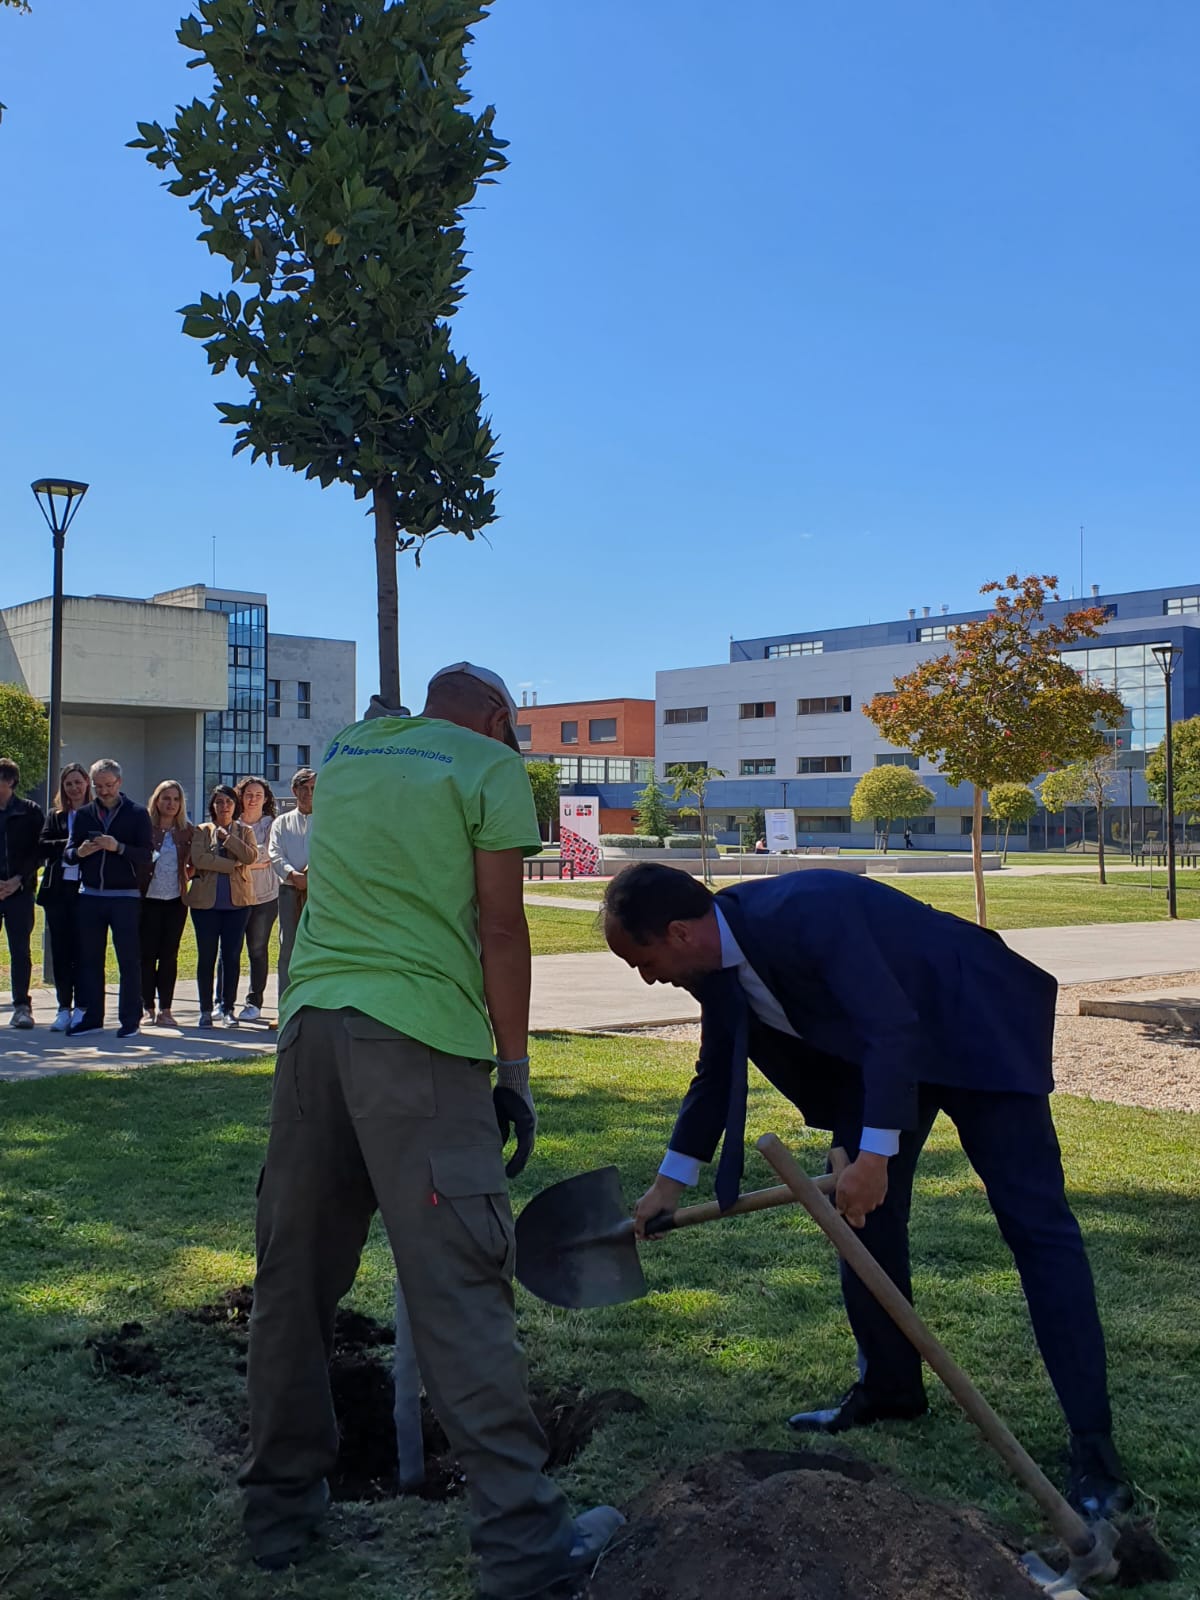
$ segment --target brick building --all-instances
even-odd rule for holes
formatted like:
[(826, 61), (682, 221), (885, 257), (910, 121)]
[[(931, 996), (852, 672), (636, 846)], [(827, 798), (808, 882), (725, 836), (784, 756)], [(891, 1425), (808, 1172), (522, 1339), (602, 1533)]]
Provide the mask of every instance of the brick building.
[[(552, 759), (558, 766), (561, 793), (599, 794), (601, 833), (628, 833), (633, 831), (632, 794), (649, 780), (654, 770), (655, 702), (651, 699), (619, 698), (537, 705), (536, 695), (523, 695), (518, 717), (517, 736), (526, 759)], [(616, 785), (622, 786), (619, 793), (612, 793)]]

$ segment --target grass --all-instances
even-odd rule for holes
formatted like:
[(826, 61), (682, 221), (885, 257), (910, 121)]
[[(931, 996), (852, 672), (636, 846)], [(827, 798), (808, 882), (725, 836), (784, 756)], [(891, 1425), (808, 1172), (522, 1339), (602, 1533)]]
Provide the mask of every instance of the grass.
[[(532, 906), (527, 909), (533, 953), (539, 955), (567, 953), (605, 948), (602, 938), (595, 926), (595, 920), (588, 912)], [(182, 937), (179, 956), (180, 989), (194, 981), (196, 966), (196, 947), (193, 927), (189, 918)], [(41, 984), (44, 922), (39, 911), (33, 939), (34, 986)], [(111, 941), (107, 949), (106, 982), (116, 984), (119, 978)], [(7, 988), (10, 975), (6, 946), (0, 946), (0, 988)], [(276, 971), (278, 964), (278, 923), (272, 931), (270, 951), (270, 971)], [(243, 954), (243, 979), (248, 979), (248, 967)]]
[[(1066, 874), (1041, 878), (1006, 878), (998, 874), (987, 874), (986, 883), (989, 923), (996, 929), (1165, 920), (1167, 916), (1164, 870), (1125, 872), (1101, 886), (1095, 873)], [(955, 877), (887, 878), (888, 885), (937, 908), (974, 920), (974, 887), (970, 873)], [(558, 898), (571, 898), (600, 901), (606, 885), (589, 880), (567, 885), (535, 885), (532, 892)], [(1181, 919), (1200, 916), (1200, 873), (1181, 873), (1178, 878), (1178, 908)], [(735, 878), (717, 878), (718, 886), (726, 887), (739, 881)], [(755, 883), (759, 879), (751, 878), (740, 881)], [(545, 908), (529, 907), (529, 913)]]
[[(241, 1396), (209, 1333), (171, 1317), (253, 1274), (253, 1188), (265, 1141), (270, 1063), (174, 1067), (0, 1085), (0, 1400), (6, 1427), (0, 1466), (0, 1588), (9, 1600), (250, 1599), (277, 1595), (312, 1600), (465, 1600), (469, 1586), (459, 1508), (397, 1502), (333, 1508), (329, 1554), (282, 1580), (249, 1569), (240, 1541), (233, 1457), (213, 1445)], [(645, 1251), (651, 1295), (631, 1305), (580, 1314), (553, 1309), (518, 1291), (522, 1335), (538, 1382), (630, 1387), (648, 1400), (646, 1412), (613, 1421), (560, 1478), (576, 1503), (633, 1500), (654, 1477), (712, 1451), (751, 1445), (787, 1447), (786, 1414), (837, 1394), (853, 1365), (829, 1246), (796, 1212), (776, 1212), (691, 1231)], [(1200, 1590), (1200, 1257), (1195, 1248), (1200, 1166), (1195, 1117), (1063, 1099), (1057, 1109), (1072, 1196), (1089, 1241), (1107, 1325), (1119, 1435), (1142, 1494), (1182, 1567), (1176, 1582), (1135, 1592), (1141, 1600), (1191, 1600)], [(916, 1286), (923, 1313), (1038, 1459), (1057, 1474), (1062, 1423), (1035, 1351), (1013, 1266), (950, 1129), (939, 1123), (921, 1169), (913, 1221)], [(546, 1183), (615, 1160), (631, 1200), (652, 1177), (692, 1064), (687, 1047), (645, 1040), (584, 1040), (550, 1035), (534, 1046), (542, 1119), (536, 1159), (515, 1187), (518, 1205)], [(889, 1464), (927, 1494), (982, 1507), (1020, 1537), (1039, 1533), (1037, 1516), (943, 1394), (927, 1423), (849, 1436), (843, 1446)], [(145, 1381), (97, 1379), (84, 1337), (134, 1319), (162, 1346), (188, 1327), (184, 1396)], [(760, 1086), (751, 1093), (750, 1132), (779, 1131), (817, 1168), (823, 1144), (778, 1096)], [(393, 1279), (384, 1239), (374, 1228), (352, 1298), (360, 1308), (387, 1320)], [(767, 1181), (768, 1171), (751, 1155), (747, 1180)]]

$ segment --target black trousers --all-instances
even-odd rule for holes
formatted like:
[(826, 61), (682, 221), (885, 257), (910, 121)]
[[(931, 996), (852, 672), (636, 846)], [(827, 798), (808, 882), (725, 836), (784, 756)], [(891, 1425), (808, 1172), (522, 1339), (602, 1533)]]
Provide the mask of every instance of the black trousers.
[(78, 892), (61, 891), (43, 905), (46, 928), (50, 942), (57, 1002), (60, 1009), (71, 1011), (76, 1004), (79, 957), (78, 911)]
[(142, 1004), (146, 1011), (154, 1011), (156, 994), (159, 1009), (169, 1011), (172, 1005), (177, 977), (178, 952), (187, 913), (182, 897), (165, 900), (147, 898), (142, 901), (140, 920)]
[(250, 908), (246, 926), (246, 946), (250, 975), (249, 991), (247, 997), (247, 1004), (262, 1008), (266, 985), (269, 969), (269, 948), (271, 932), (277, 919), (279, 908), (278, 899), (257, 904)]
[(240, 975), (242, 947), (249, 908), (203, 909), (193, 907), (191, 914), (197, 942), (197, 983), (201, 1013), (213, 1011), (214, 975), (219, 951), (222, 966), (221, 985), (218, 1009), (225, 1012), (234, 1012)]
[(13, 1006), (30, 1006), (31, 997), (30, 993), (32, 974), (31, 940), (34, 923), (34, 894), (31, 890), (19, 890), (0, 902), (0, 923), (4, 927), (10, 959)]
[[(1020, 1277), (1039, 1349), (1072, 1433), (1111, 1433), (1105, 1344), (1091, 1271), (1077, 1222), (1066, 1199), (1061, 1157), (1048, 1097), (924, 1085), (920, 1092), (919, 1127), (901, 1134), (900, 1150), (888, 1163), (889, 1188), (885, 1203), (868, 1217), (859, 1237), (908, 1299), (912, 1300), (908, 1229), (913, 1179), (917, 1160), (940, 1109), (954, 1122), (965, 1154), (984, 1185), (1002, 1235), (1012, 1253)], [(915, 1350), (850, 1269), (842, 1263), (842, 1289), (849, 1320), (859, 1347), (860, 1373), (867, 1392), (878, 1397), (905, 1401), (922, 1393), (921, 1361)], [(834, 1128), (834, 1142), (856, 1155), (861, 1130), (857, 1118)]]
[(121, 1028), (137, 1029), (142, 1017), (140, 985), (140, 943), (139, 939), (140, 897), (93, 895), (80, 893), (77, 903), (79, 966), (77, 977), (77, 1004), (83, 1009), (85, 1026), (103, 1026), (105, 1015), (105, 961), (108, 936), (110, 932), (119, 970), (118, 1016)]

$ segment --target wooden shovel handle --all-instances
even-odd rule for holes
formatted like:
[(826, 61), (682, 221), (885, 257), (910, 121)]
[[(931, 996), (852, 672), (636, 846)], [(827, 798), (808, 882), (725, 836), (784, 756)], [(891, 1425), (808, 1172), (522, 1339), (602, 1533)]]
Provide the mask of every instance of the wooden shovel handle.
[[(722, 1211), (718, 1203), (713, 1201), (675, 1211), (670, 1227), (674, 1229), (705, 1223), (725, 1217), (746, 1214), (796, 1203), (796, 1196), (786, 1184), (744, 1194), (728, 1211)], [(830, 1194), (836, 1189), (837, 1175), (829, 1174), (812, 1181), (823, 1195)]]
[(769, 1133), (758, 1140), (756, 1146), (795, 1197), (835, 1245), (840, 1254), (945, 1385), (984, 1438), (1044, 1512), (1052, 1528), (1075, 1555), (1086, 1554), (1093, 1547), (1094, 1535), (1062, 1496), (932, 1333), (842, 1216), (821, 1197), (817, 1187), (778, 1138)]

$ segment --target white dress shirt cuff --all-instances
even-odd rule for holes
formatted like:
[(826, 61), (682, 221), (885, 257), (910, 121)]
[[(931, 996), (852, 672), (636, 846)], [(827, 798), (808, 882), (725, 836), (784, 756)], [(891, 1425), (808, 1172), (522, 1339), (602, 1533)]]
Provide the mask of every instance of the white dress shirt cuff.
[(698, 1182), (701, 1170), (702, 1163), (697, 1159), (669, 1149), (659, 1167), (659, 1174), (693, 1188)]
[(898, 1154), (900, 1138), (899, 1130), (872, 1128), (863, 1128), (859, 1146), (860, 1150), (888, 1157)]

